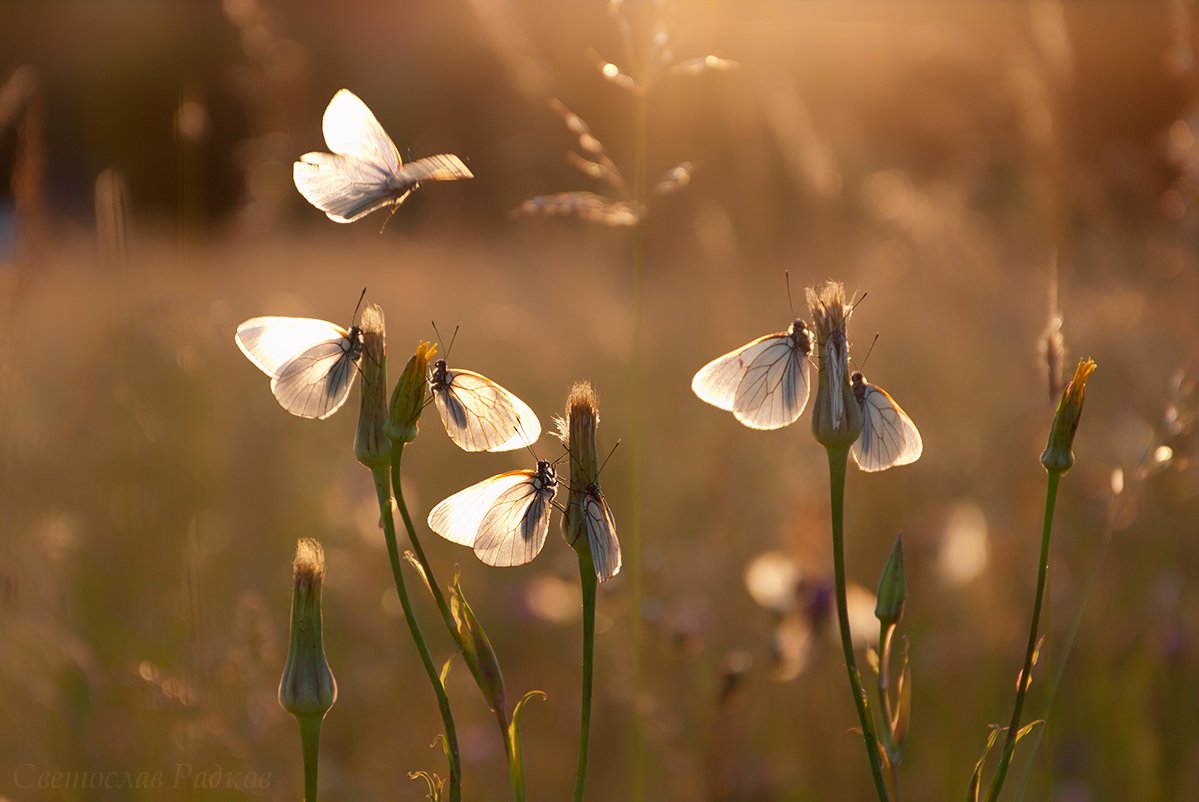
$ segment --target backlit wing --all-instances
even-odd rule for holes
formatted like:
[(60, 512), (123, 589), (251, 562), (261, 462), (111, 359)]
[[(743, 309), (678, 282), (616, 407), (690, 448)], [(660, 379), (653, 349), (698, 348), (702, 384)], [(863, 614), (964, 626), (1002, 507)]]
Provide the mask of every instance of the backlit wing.
[(349, 333), (341, 327), (327, 321), (306, 318), (269, 316), (249, 319), (239, 325), (235, 337), (235, 342), (246, 357), (262, 371), (273, 378), (289, 363), (313, 347), (329, 342), (348, 341)]
[(517, 470), (491, 477), (456, 493), (437, 504), (428, 516), (428, 526), (435, 532), (449, 541), (466, 546), (474, 546), (483, 520), (499, 498), (507, 492), (523, 484), (531, 484), (532, 478), (536, 476), (536, 471), (526, 470)]
[(486, 564), (502, 567), (522, 565), (531, 561), (543, 548), (547, 534), (552, 500), (556, 491), (553, 486), (539, 490), (534, 483), (535, 474), (526, 480), (509, 488), (495, 500), (480, 524), (474, 546), (475, 555)]
[(853, 445), (852, 452), (855, 461), (862, 470), (872, 472), (911, 463), (917, 460), (922, 454), (922, 438), (913, 421), (885, 390), (875, 385), (866, 384), (863, 397), (860, 402), (863, 423), (861, 435)]
[(330, 219), (340, 223), (353, 222), (381, 208), (402, 203), (408, 192), (396, 189), (395, 176), (381, 166), (349, 156), (317, 152), (303, 154), (293, 165), (293, 180), (299, 192), (314, 206), (324, 212)]
[(788, 333), (782, 332), (760, 338), (707, 364), (692, 379), (692, 389), (700, 399), (719, 408), (731, 411), (742, 424), (755, 429), (776, 429), (794, 422), (805, 408), (809, 393), (807, 357)]
[(503, 451), (517, 449), (536, 442), (541, 432), (540, 423), (530, 407), (512, 393), (486, 377), (471, 371), (451, 369), (447, 372), (446, 386), (435, 391), (435, 403), (447, 432), (455, 444), (467, 451)]
[(300, 417), (322, 419), (329, 417), (346, 402), (358, 371), (349, 339), (318, 344), (297, 356), (272, 379), (271, 388), (277, 400), (287, 411)]
[(413, 184), (425, 181), (448, 181), (474, 178), (473, 174), (465, 165), (458, 156), (451, 154), (439, 154), (418, 159), (403, 166), (398, 173), (399, 184), (402, 188), (409, 182)]
[(343, 88), (336, 93), (327, 106), (323, 119), (323, 132), (327, 146), (333, 153), (344, 155), (376, 167), (388, 174), (395, 175), (401, 170), (401, 160), (394, 144), (365, 103), (349, 90)]
[(584, 497), (583, 510), (590, 547), (597, 577), (601, 582), (609, 580), (618, 573), (622, 565), (620, 548), (613, 516), (605, 498), (598, 489), (589, 489)]

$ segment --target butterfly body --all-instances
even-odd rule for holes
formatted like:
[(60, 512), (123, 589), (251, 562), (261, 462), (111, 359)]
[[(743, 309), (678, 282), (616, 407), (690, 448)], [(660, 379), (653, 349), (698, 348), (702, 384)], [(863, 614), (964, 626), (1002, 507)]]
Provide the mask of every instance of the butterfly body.
[(755, 429), (776, 429), (794, 422), (805, 408), (809, 394), (808, 358), (813, 348), (812, 333), (803, 320), (796, 318), (787, 330), (761, 337), (710, 362), (697, 372), (692, 381), (692, 390), (702, 400), (732, 413), (742, 424)]
[(511, 471), (488, 478), (447, 498), (434, 507), (428, 517), (428, 524), (433, 531), (452, 542), (472, 547), (480, 560), (489, 565), (505, 567), (525, 564), (533, 559), (543, 548), (547, 534), (551, 507), (557, 492), (558, 483), (555, 470), (550, 462), (538, 459), (537, 468)]
[(357, 367), (363, 353), (363, 331), (356, 325), (347, 330), (330, 322), (317, 319), (267, 316), (249, 319), (238, 326), (234, 341), (251, 362), (271, 378), (271, 389), (282, 408), (300, 417), (324, 419), (336, 412), (346, 401), (358, 371)]
[(457, 155), (438, 154), (403, 164), (394, 144), (364, 102), (347, 89), (341, 89), (330, 102), (323, 117), (323, 131), (327, 145), (332, 152), (312, 152), (304, 154), (293, 164), (293, 181), (302, 195), (335, 222), (346, 223), (355, 221), (379, 209), (400, 205), (422, 182), (466, 179), (474, 176)]

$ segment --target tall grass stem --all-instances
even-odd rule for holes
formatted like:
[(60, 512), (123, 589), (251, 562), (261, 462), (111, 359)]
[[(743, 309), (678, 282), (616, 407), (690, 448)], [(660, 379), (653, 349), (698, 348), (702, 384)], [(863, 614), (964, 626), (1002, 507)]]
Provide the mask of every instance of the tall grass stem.
[(319, 747), (322, 721), (314, 717), (300, 717), (299, 721), (304, 767), (305, 802), (317, 802)]
[(583, 801), (588, 759), (591, 718), (594, 665), (594, 649), (597, 589), (598, 584), (592, 559), (589, 549), (579, 549), (578, 553), (583, 609), (583, 659), (581, 693), (581, 709), (579, 751), (573, 802)]

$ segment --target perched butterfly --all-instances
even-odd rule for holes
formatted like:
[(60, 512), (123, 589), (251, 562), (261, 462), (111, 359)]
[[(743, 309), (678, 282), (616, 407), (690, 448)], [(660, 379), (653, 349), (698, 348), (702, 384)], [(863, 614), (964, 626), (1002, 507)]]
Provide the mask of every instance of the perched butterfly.
[(493, 476), (448, 497), (435, 506), (428, 516), (428, 524), (433, 531), (452, 542), (472, 547), (481, 561), (492, 566), (515, 566), (530, 562), (543, 548), (547, 534), (551, 507), (557, 491), (557, 479), (552, 463), (538, 459), (536, 470), (522, 469)]
[(861, 372), (854, 372), (851, 377), (851, 386), (862, 413), (862, 431), (851, 452), (858, 466), (864, 471), (873, 472), (914, 462), (921, 456), (923, 447), (920, 433), (912, 420), (887, 392), (876, 385), (868, 383)]
[(693, 392), (702, 400), (719, 408), (732, 411), (738, 421), (751, 428), (764, 430), (779, 428), (793, 423), (804, 410), (809, 395), (808, 356), (813, 349), (812, 334), (803, 320), (796, 318), (787, 330), (759, 338), (710, 362), (697, 372), (692, 381)]
[(429, 385), (445, 429), (455, 444), (467, 451), (506, 451), (524, 447), (536, 442), (541, 433), (541, 426), (537, 417), (528, 405), (512, 393), (493, 381), (473, 371), (448, 368), (444, 359), (438, 359), (429, 374)]
[(308, 152), (293, 164), (293, 179), (298, 190), (309, 202), (337, 223), (349, 223), (386, 206), (399, 206), (423, 181), (444, 181), (473, 178), (473, 174), (456, 155), (440, 154), (403, 164), (394, 144), (364, 102), (347, 89), (340, 89), (326, 107), (323, 119), (323, 131), (326, 143), (332, 153)]
[(597, 578), (602, 582), (612, 578), (619, 572), (622, 562), (619, 542), (616, 536), (615, 522), (609, 506), (598, 485), (593, 482), (585, 486), (582, 506), (586, 526), (586, 530)]
[(271, 390), (283, 408), (299, 417), (323, 419), (333, 414), (345, 403), (358, 371), (357, 365), (363, 353), (363, 333), (356, 325), (347, 330), (333, 323), (316, 319), (288, 317), (256, 317), (240, 323), (234, 340), (247, 358), (271, 378)]

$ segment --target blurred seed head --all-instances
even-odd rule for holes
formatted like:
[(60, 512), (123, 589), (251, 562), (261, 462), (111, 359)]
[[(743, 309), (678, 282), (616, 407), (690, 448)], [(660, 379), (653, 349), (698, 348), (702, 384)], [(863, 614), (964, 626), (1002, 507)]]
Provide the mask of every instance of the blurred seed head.
[(305, 538), (298, 541), (293, 566), (293, 596), (289, 650), (278, 693), (280, 705), (298, 719), (321, 720), (335, 703), (337, 696), (337, 685), (326, 659), (323, 643), (321, 599), (324, 574), (324, 554), (321, 545), (315, 539)]

